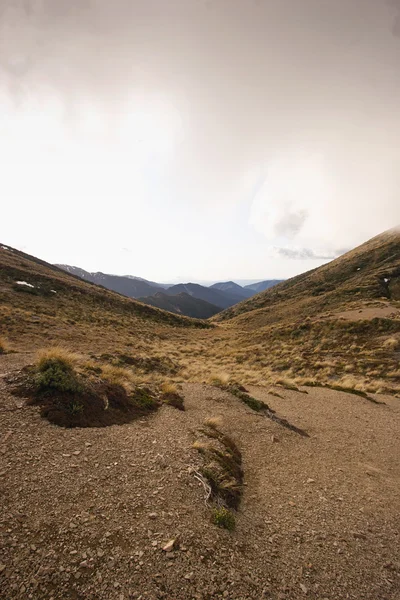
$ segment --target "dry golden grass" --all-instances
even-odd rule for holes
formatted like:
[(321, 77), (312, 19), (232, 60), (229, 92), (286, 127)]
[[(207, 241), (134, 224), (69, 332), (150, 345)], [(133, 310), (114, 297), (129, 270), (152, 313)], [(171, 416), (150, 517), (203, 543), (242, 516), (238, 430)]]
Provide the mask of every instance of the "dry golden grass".
[(208, 381), (211, 385), (220, 386), (224, 386), (228, 384), (231, 379), (231, 377), (229, 374), (224, 372), (225, 373), (217, 373), (213, 374), (209, 377)]
[(216, 417), (211, 417), (205, 420), (204, 425), (212, 428), (213, 429), (218, 429), (223, 425), (223, 421), (222, 417), (218, 416), (214, 416)]
[(36, 364), (40, 370), (48, 361), (57, 361), (72, 369), (76, 367), (77, 364), (81, 358), (81, 355), (78, 354), (60, 346), (56, 346), (52, 347), (46, 348), (39, 350), (36, 354)]
[(385, 340), (382, 345), (385, 349), (390, 350), (394, 350), (392, 351), (399, 349), (400, 345), (400, 340), (393, 337), (390, 337)]
[(2, 337), (0, 337), (0, 354), (2, 354), (8, 352), (9, 348), (9, 346), (5, 339)]
[[(326, 296), (307, 296), (308, 288), (302, 276), (292, 303), (283, 298), (232, 321), (221, 322), (209, 329), (199, 328), (190, 321), (143, 306), (128, 299), (71, 277), (18, 254), (5, 252), (1, 259), (0, 280), (5, 291), (0, 311), (0, 328), (15, 351), (34, 351), (46, 344), (70, 349), (83, 355), (76, 365), (77, 370), (85, 369), (101, 376), (100, 367), (112, 381), (149, 383), (159, 386), (167, 379), (172, 384), (184, 382), (216, 383), (223, 386), (233, 381), (246, 385), (273, 386), (278, 379), (297, 386), (304, 380), (332, 384), (349, 375), (353, 386), (400, 390), (397, 353), (400, 341), (400, 320), (398, 316), (360, 321), (342, 320), (337, 316), (339, 306), (325, 307), (318, 313), (318, 308)], [(58, 291), (47, 296), (33, 295), (15, 291), (12, 285), (16, 278), (29, 280), (28, 276)], [(356, 299), (352, 295), (341, 297), (347, 308), (356, 312), (368, 303), (368, 298)], [(135, 362), (127, 370), (117, 358), (125, 356), (148, 361), (145, 369)], [(394, 312), (400, 308), (400, 302), (392, 302)], [(275, 296), (271, 290), (264, 298)]]
[(210, 444), (204, 441), (196, 440), (192, 445), (192, 447), (202, 453), (203, 453), (207, 452), (210, 448)]
[(163, 394), (178, 394), (178, 390), (177, 385), (173, 384), (175, 383), (167, 382), (163, 382), (161, 385), (161, 390)]
[(109, 364), (102, 365), (102, 379), (106, 380), (113, 384), (121, 385), (128, 388), (133, 384), (137, 382), (137, 378), (135, 378), (134, 374), (129, 369), (121, 367), (117, 367), (113, 365)]

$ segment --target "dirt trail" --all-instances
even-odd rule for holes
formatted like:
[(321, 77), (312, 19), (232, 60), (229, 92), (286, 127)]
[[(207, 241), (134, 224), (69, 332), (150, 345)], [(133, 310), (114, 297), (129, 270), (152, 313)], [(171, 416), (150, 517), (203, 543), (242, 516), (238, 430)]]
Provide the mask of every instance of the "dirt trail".
[[(227, 598), (233, 600), (269, 598), (275, 600), (307, 598), (394, 600), (400, 597), (399, 521), (400, 507), (400, 400), (385, 397), (386, 406), (376, 405), (353, 395), (312, 387), (307, 395), (281, 389), (282, 399), (270, 395), (262, 388), (250, 389), (257, 398), (265, 400), (282, 417), (308, 432), (311, 438), (304, 438), (253, 412), (233, 396), (215, 388), (194, 384), (183, 385), (186, 413), (164, 406), (158, 414), (127, 425), (98, 429), (61, 430), (40, 418), (36, 407), (28, 407), (8, 393), (4, 378), (0, 376), (1, 546), (0, 598), (120, 600), (131, 598), (181, 600)], [(191, 446), (205, 417), (223, 416), (223, 430), (233, 435), (242, 451), (246, 485), (235, 532), (229, 533), (212, 525), (201, 487), (189, 469), (200, 465), (201, 457)], [(0, 375), (17, 370), (29, 360), (29, 355), (0, 356)], [(170, 554), (162, 551), (163, 544), (178, 537), (180, 548)]]

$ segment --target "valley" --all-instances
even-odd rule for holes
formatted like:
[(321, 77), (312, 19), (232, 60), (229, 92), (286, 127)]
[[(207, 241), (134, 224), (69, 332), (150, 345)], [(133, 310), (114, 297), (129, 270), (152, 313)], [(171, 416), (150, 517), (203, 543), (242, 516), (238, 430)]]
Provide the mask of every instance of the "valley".
[[(0, 584), (2, 598), (140, 599), (289, 599), (354, 598), (396, 600), (400, 591), (400, 566), (397, 559), (400, 503), (400, 298), (397, 291), (400, 274), (400, 233), (392, 229), (321, 268), (285, 281), (207, 319), (194, 319), (154, 307), (109, 290), (5, 245), (0, 249), (0, 385), (2, 489)], [(82, 385), (105, 400), (103, 411), (115, 410), (116, 423), (81, 427), (87, 406), (78, 404)], [(138, 392), (149, 394), (155, 406), (121, 420), (114, 408), (112, 390), (124, 390), (131, 402)], [(61, 380), (49, 379), (55, 367), (78, 382), (73, 392), (57, 392)], [(50, 421), (48, 406), (54, 400), (58, 411), (70, 411), (68, 428)], [(235, 490), (240, 500), (232, 508), (225, 490)], [(179, 396), (184, 411), (167, 402), (170, 394)], [(21, 380), (26, 387), (16, 393)]]

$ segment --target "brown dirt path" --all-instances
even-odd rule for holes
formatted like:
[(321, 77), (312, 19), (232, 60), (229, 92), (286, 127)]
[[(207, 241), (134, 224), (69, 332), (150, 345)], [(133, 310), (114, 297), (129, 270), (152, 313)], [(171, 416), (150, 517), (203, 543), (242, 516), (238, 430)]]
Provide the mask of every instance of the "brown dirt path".
[[(255, 413), (231, 395), (211, 387), (194, 384), (184, 384), (186, 413), (164, 406), (157, 415), (126, 425), (99, 429), (63, 430), (41, 420), (36, 407), (28, 407), (9, 393), (3, 376), (29, 362), (29, 355), (0, 356), (0, 453), (1, 517), (0, 598), (119, 600), (134, 598), (145, 600), (227, 599), (341, 599), (394, 600), (400, 597), (399, 521), (400, 507), (400, 401), (386, 397), (387, 406), (375, 405), (359, 397), (324, 389), (309, 389), (309, 395), (283, 390), (281, 400), (256, 387), (250, 391), (294, 424), (307, 430), (311, 437), (306, 439)], [(200, 464), (201, 456), (191, 448), (198, 428), (207, 417), (220, 415), (224, 418), (223, 430), (234, 436), (243, 454), (246, 487), (235, 533), (231, 534), (210, 524), (210, 510), (204, 505), (203, 490), (189, 469)], [(166, 541), (179, 536), (180, 548), (169, 556), (160, 549)]]

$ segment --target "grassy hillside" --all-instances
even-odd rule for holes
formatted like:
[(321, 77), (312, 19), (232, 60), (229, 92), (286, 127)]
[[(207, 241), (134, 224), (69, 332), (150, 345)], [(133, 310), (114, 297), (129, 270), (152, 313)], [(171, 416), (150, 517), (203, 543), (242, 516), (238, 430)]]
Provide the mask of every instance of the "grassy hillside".
[[(58, 344), (97, 360), (106, 360), (114, 366), (128, 368), (135, 374), (139, 372), (149, 378), (167, 374), (175, 381), (207, 381), (211, 378), (228, 376), (240, 383), (268, 385), (281, 381), (283, 385), (324, 384), (367, 390), (400, 390), (400, 240), (398, 232), (392, 231), (381, 235), (325, 266), (287, 281), (215, 316), (209, 321), (194, 320), (150, 307), (70, 275), (37, 259), (11, 249), (0, 249), (0, 326), (5, 345), (13, 350), (26, 351)], [(20, 280), (35, 287), (18, 284)]]
[(2, 335), (13, 339), (18, 348), (28, 348), (45, 342), (46, 338), (53, 342), (87, 347), (91, 344), (97, 345), (107, 336), (103, 343), (111, 344), (114, 339), (128, 338), (133, 339), (142, 334), (153, 336), (164, 329), (208, 327), (206, 323), (159, 310), (87, 282), (45, 262), (3, 245), (0, 249), (0, 292), (1, 296), (0, 317)]
[(396, 229), (378, 236), (326, 265), (283, 282), (257, 295), (252, 298), (226, 310), (215, 317), (216, 321), (232, 320), (242, 315), (240, 324), (253, 327), (285, 321), (289, 318), (301, 318), (315, 315), (328, 311), (337, 311), (348, 305), (360, 301), (382, 299), (389, 300), (400, 300), (400, 230)]

